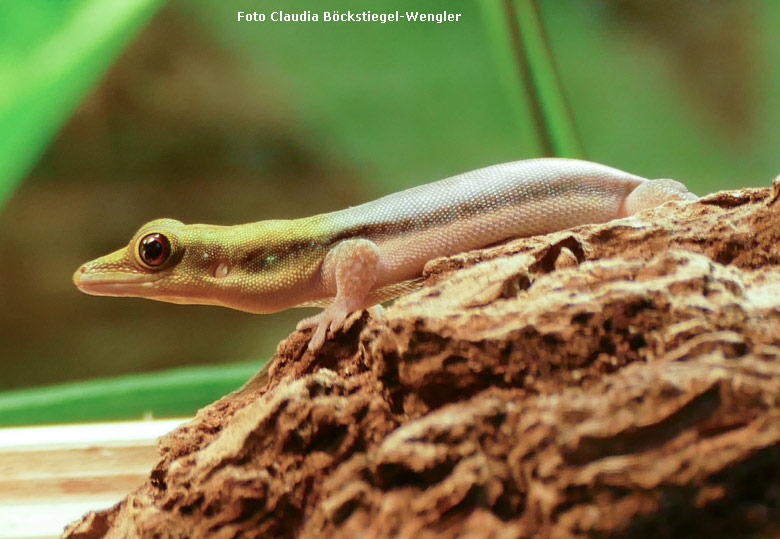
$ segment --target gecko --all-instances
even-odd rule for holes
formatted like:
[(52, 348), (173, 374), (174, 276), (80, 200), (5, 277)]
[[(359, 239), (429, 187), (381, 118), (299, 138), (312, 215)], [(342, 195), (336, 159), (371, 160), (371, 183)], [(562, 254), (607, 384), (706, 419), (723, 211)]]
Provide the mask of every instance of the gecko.
[(672, 200), (682, 201), (698, 199), (684, 184), (670, 179), (649, 180), (605, 165), (575, 159), (539, 158), (494, 165), (394, 193), (364, 204), (342, 210), (292, 220), (270, 220), (231, 226), (187, 224), (168, 218), (154, 220), (142, 226), (125, 247), (79, 266), (73, 277), (75, 285), (86, 294), (110, 296), (133, 296), (174, 303), (216, 305), (253, 313), (272, 313), (294, 307), (324, 307), (320, 313), (299, 321), (297, 330), (314, 328), (307, 349), (319, 351), (328, 335), (339, 332), (350, 315), (377, 305), (419, 286), (424, 265), (432, 259), (484, 247), (512, 238), (544, 234), (577, 226), (625, 217)]

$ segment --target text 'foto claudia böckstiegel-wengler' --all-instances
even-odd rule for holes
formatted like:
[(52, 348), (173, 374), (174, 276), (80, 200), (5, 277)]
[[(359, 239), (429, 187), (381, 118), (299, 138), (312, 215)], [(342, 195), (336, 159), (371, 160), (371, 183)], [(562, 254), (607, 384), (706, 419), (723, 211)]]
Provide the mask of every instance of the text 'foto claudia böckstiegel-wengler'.
[(435, 23), (458, 22), (463, 14), (445, 11), (437, 12), (398, 11), (390, 12), (380, 12), (364, 11), (360, 12), (346, 11), (330, 11), (316, 12), (307, 10), (300, 12), (287, 12), (279, 10), (268, 13), (254, 11), (250, 12), (237, 11), (237, 21), (243, 22), (366, 22), (388, 23), (393, 22), (426, 22)]

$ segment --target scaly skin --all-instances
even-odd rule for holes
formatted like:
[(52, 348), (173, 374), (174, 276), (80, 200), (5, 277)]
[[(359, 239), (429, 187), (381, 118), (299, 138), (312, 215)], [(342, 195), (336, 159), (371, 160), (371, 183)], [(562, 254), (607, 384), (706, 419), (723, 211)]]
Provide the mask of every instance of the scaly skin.
[(98, 295), (135, 296), (174, 303), (219, 305), (254, 313), (270, 313), (298, 306), (326, 306), (324, 312), (300, 322), (298, 328), (316, 327), (308, 348), (318, 350), (329, 331), (339, 331), (348, 316), (412, 288), (428, 260), (486, 246), (513, 237), (529, 236), (624, 217), (670, 200), (696, 200), (683, 184), (672, 180), (649, 180), (599, 164), (569, 159), (534, 159), (488, 167), (399, 192), (359, 206), (302, 219), (265, 221), (235, 226), (187, 225), (172, 219), (158, 219), (143, 226), (125, 248), (82, 265), (74, 275), (74, 283), (85, 293)]

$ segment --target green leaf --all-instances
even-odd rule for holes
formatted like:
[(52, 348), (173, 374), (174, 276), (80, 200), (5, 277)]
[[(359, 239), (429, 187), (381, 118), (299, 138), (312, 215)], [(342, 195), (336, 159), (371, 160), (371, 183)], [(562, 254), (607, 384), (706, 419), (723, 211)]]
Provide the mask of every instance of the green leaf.
[(98, 0), (73, 0), (65, 1), (30, 0), (22, 2), (0, 2), (0, 208), (17, 184), (29, 171), (39, 156), (86, 92), (101, 76), (131, 38), (154, 12), (160, 0), (124, 0), (117, 2)]
[(190, 416), (196, 410), (239, 388), (261, 368), (263, 364), (256, 362), (247, 362), (226, 366), (178, 368), (162, 372), (125, 376), (45, 387), (11, 391), (0, 394), (0, 426), (135, 419), (150, 415), (155, 418)]

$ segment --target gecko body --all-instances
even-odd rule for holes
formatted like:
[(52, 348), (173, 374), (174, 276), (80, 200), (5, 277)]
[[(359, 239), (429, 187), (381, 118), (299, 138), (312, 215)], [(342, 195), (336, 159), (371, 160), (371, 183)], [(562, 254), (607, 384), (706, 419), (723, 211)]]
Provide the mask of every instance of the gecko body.
[(428, 260), (486, 246), (511, 238), (543, 234), (583, 224), (609, 221), (673, 200), (696, 200), (683, 184), (672, 180), (649, 180), (606, 166), (580, 160), (547, 158), (526, 160), (491, 166), (398, 192), (352, 208), (300, 219), (264, 221), (234, 226), (187, 225), (172, 219), (159, 219), (143, 225), (126, 247), (82, 265), (74, 275), (74, 283), (85, 293), (98, 295), (135, 296), (176, 303), (218, 305), (254, 313), (271, 313), (299, 306), (323, 306), (326, 310), (299, 323), (298, 328), (316, 327), (308, 348), (315, 350), (323, 344), (328, 330), (338, 331), (350, 313), (362, 310), (413, 288)]

